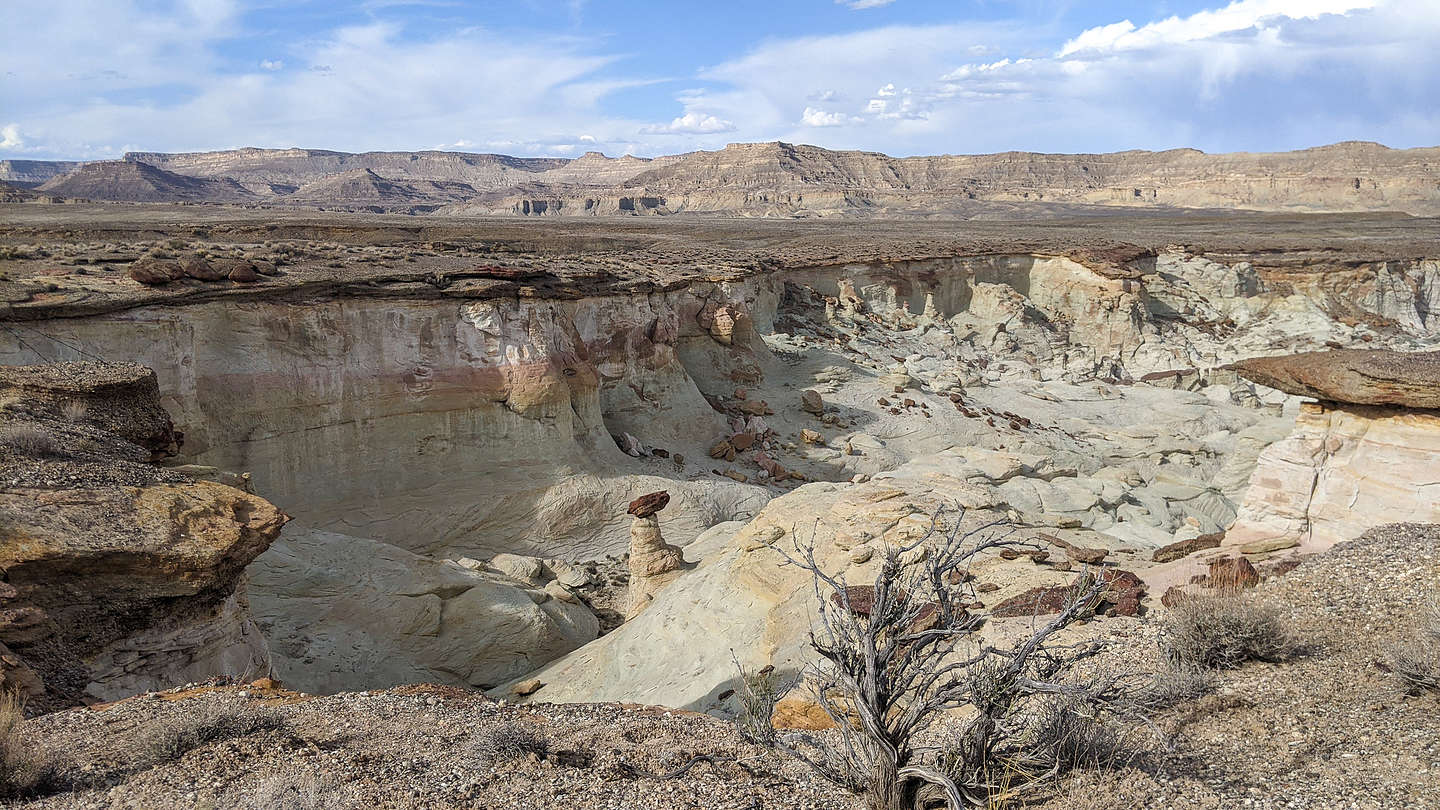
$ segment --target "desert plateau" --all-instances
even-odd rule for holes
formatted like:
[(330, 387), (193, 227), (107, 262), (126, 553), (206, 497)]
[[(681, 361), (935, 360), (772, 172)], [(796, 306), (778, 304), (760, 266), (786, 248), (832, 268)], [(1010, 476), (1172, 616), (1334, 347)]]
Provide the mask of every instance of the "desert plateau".
[(20, 1), (13, 53), (0, 58), (0, 804), (19, 810), (995, 810), (1440, 808), (1440, 134), (1435, 9), (1407, 0), (1185, 2), (1161, 12), (1126, 5), (834, 0), (716, 10), (605, 8), (600, 4)]

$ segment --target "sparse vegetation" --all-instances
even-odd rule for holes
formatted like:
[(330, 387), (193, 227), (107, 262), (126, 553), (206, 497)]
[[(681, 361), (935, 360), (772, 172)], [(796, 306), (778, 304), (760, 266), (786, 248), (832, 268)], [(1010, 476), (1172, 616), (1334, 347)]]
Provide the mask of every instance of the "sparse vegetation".
[(151, 766), (177, 760), (193, 750), (209, 744), (264, 732), (281, 730), (286, 727), (283, 716), (272, 710), (244, 711), (211, 706), (199, 712), (167, 716), (146, 730), (137, 741), (138, 749), (131, 761), (137, 764), (144, 763)]
[(1413, 631), (1410, 638), (1392, 645), (1387, 652), (1386, 666), (1405, 686), (1406, 690), (1413, 693), (1426, 692), (1440, 692), (1440, 600), (1433, 601), (1421, 612), (1419, 624)]
[(1167, 658), (1176, 669), (1223, 669), (1236, 667), (1248, 661), (1280, 662), (1295, 657), (1304, 649), (1281, 610), (1248, 592), (1228, 592), (1219, 594), (1193, 596), (1172, 608), (1162, 627), (1162, 647)]
[(73, 422), (79, 422), (84, 420), (88, 414), (88, 406), (83, 400), (72, 400), (65, 403), (62, 409), (62, 412), (66, 420)]
[(1137, 694), (1137, 701), (1147, 709), (1162, 710), (1186, 701), (1196, 699), (1214, 691), (1217, 685), (1217, 679), (1213, 670), (1165, 661), (1158, 672), (1153, 675), (1150, 683)]
[(740, 704), (740, 711), (735, 720), (737, 729), (743, 738), (750, 742), (767, 746), (774, 744), (776, 731), (773, 726), (773, 718), (776, 704), (795, 684), (794, 680), (785, 680), (775, 672), (774, 667), (766, 667), (756, 672), (748, 672), (736, 661), (739, 678), (736, 694)]
[(475, 758), (489, 765), (503, 764), (532, 754), (538, 759), (544, 759), (550, 754), (550, 743), (548, 734), (534, 723), (506, 720), (480, 730), (470, 740), (469, 747)]
[(19, 454), (33, 456), (52, 456), (59, 454), (59, 448), (53, 437), (38, 425), (31, 423), (20, 423), (0, 427), (0, 446), (6, 447)]
[[(1060, 612), (1007, 650), (981, 644), (970, 635), (980, 624), (963, 606), (975, 597), (963, 574), (983, 554), (1021, 545), (995, 522), (967, 532), (961, 529), (964, 515), (939, 512), (919, 540), (885, 548), (872, 586), (853, 587), (820, 568), (812, 548), (798, 548), (799, 558), (780, 550), (788, 562), (810, 572), (821, 611), (810, 643), (824, 663), (808, 675), (815, 700), (835, 724), (836, 739), (796, 732), (774, 734), (773, 745), (793, 755), (827, 779), (862, 796), (870, 810), (900, 810), (939, 800), (952, 808), (985, 806), (999, 795), (1022, 795), (1072, 768), (1117, 764), (1129, 757), (1125, 728), (1141, 709), (1128, 679), (1102, 674), (1073, 678), (1075, 665), (1099, 652), (1100, 644), (1061, 645), (1054, 635), (1080, 618), (1104, 585), (1098, 582), (1070, 593)], [(954, 710), (970, 710), (962, 728), (941, 747), (920, 745), (921, 735)], [(752, 695), (764, 693), (746, 684)]]
[(42, 746), (28, 745), (20, 738), (19, 727), (24, 718), (24, 701), (12, 691), (0, 690), (0, 800), (50, 794), (67, 788), (69, 780), (58, 756)]
[(251, 796), (246, 806), (252, 810), (321, 810), (335, 805), (331, 797), (335, 791), (335, 785), (324, 782), (314, 774), (291, 773), (274, 776), (264, 781)]

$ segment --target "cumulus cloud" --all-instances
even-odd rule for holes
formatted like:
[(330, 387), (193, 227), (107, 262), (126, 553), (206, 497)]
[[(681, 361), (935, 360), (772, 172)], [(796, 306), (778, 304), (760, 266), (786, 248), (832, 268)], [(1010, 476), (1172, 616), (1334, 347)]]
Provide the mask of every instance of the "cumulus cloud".
[(736, 125), (732, 122), (712, 115), (691, 111), (672, 120), (669, 124), (644, 126), (640, 129), (641, 133), (658, 134), (710, 134), (736, 131)]
[(1352, 138), (1406, 145), (1434, 144), (1440, 128), (1440, 20), (1433, 0), (1216, 0), (1208, 10), (1160, 19), (1113, 20), (1082, 30), (1020, 18), (965, 23), (878, 26), (848, 33), (769, 39), (694, 73), (690, 87), (666, 101), (674, 107), (638, 112), (634, 94), (620, 107), (613, 95), (662, 80), (607, 39), (574, 33), (521, 38), (476, 27), (425, 33), (374, 16), (369, 23), (267, 40), (245, 56), (246, 23), (239, 0), (7, 0), (6, 21), (28, 34), (0, 48), (0, 107), (7, 123), (0, 131), (0, 151), (39, 157), (109, 158), (125, 148), (178, 150), (297, 145), (353, 150), (421, 148), (432, 143), (516, 154), (571, 154), (578, 150), (652, 154), (723, 146), (725, 141), (795, 140), (907, 154), (1009, 150), (1086, 151), (1194, 146), (1208, 150), (1293, 148)]
[(11, 123), (0, 128), (0, 148), (18, 150), (22, 149), (25, 145), (18, 124)]
[(1064, 57), (1079, 53), (1130, 50), (1193, 42), (1253, 28), (1267, 21), (1312, 20), (1327, 15), (1341, 15), (1352, 11), (1373, 9), (1382, 0), (1236, 0), (1223, 8), (1198, 12), (1187, 17), (1175, 16), (1139, 27), (1128, 20), (1088, 29), (1064, 45), (1058, 55)]
[(850, 123), (858, 123), (861, 119), (838, 112), (829, 112), (807, 106), (802, 113), (801, 122), (805, 126), (822, 128), (843, 126)]
[[(1433, 0), (1239, 0), (1200, 13), (1139, 24), (1125, 20), (1069, 34), (1054, 31), (1049, 48), (1036, 48), (1036, 32), (1010, 22), (929, 26), (891, 26), (850, 33), (772, 41), (701, 74), (719, 85), (705, 92), (706, 109), (766, 138), (813, 139), (814, 126), (792, 111), (809, 108), (847, 115), (852, 120), (824, 128), (823, 145), (846, 148), (878, 148), (898, 154), (999, 151), (1096, 151), (1193, 146), (1212, 151), (1296, 148), (1349, 139), (1377, 140), (1399, 146), (1433, 144), (1440, 129), (1440, 24)], [(852, 106), (814, 103), (820, 93), (855, 99)]]

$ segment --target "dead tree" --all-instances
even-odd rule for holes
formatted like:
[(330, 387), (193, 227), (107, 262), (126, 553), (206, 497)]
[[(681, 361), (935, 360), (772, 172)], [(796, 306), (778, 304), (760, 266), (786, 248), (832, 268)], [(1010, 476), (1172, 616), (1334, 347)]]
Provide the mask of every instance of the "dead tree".
[[(977, 643), (972, 634), (981, 622), (965, 605), (976, 597), (967, 581), (969, 567), (988, 553), (1025, 544), (999, 521), (962, 531), (963, 511), (940, 511), (920, 539), (884, 549), (872, 586), (852, 587), (817, 564), (813, 545), (795, 547), (796, 555), (777, 549), (787, 562), (810, 572), (820, 611), (809, 642), (822, 661), (807, 674), (817, 702), (835, 724), (836, 734), (778, 733), (769, 742), (804, 762), (823, 777), (864, 797), (871, 810), (900, 810), (919, 806), (925, 798), (944, 798), (952, 808), (981, 805), (1002, 787), (996, 773), (1004, 766), (1007, 791), (1024, 787), (1015, 780), (1037, 784), (1053, 778), (1064, 768), (1054, 744), (1034, 732), (1057, 704), (1103, 708), (1118, 705), (1124, 690), (1118, 678), (1078, 682), (1064, 677), (1076, 662), (1099, 651), (1096, 644), (1062, 646), (1052, 642), (1055, 634), (1085, 613), (1105, 588), (1098, 578), (1083, 577), (1058, 613), (1009, 650)], [(944, 748), (919, 746), (918, 739), (943, 713), (966, 706), (973, 710), (958, 741)]]

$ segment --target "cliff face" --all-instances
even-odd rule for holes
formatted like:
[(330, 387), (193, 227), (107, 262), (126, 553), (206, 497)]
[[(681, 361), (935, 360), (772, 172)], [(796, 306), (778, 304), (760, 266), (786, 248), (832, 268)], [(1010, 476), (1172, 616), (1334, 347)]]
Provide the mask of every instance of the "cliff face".
[(1323, 550), (1388, 522), (1440, 523), (1440, 413), (1402, 408), (1308, 403), (1301, 406), (1292, 434), (1262, 451), (1234, 525), (1226, 535), (1225, 545), (1261, 552), (1293, 548), (1303, 552)]
[(111, 698), (213, 676), (265, 675), (271, 668), (266, 646), (248, 611), (243, 582), (244, 568), (273, 542), (287, 518), (271, 504), (243, 490), (153, 467), (149, 460), (172, 451), (179, 440), (159, 402), (155, 374), (139, 366), (71, 363), (37, 367), (6, 367), (0, 375), (0, 393), (4, 398), (0, 443), (0, 571), (0, 629), (7, 679), (22, 683), (40, 707)]
[(1320, 402), (1302, 404), (1291, 436), (1267, 448), (1260, 456), (1236, 521), (1226, 538), (1226, 545), (1263, 552), (1298, 546), (1302, 550), (1319, 550), (1355, 537), (1369, 528), (1392, 521), (1440, 522), (1440, 414), (1435, 391), (1440, 390), (1440, 352), (1347, 351), (1343, 350), (1244, 360), (1233, 367), (1245, 377), (1294, 395), (1318, 398)]
[[(246, 282), (187, 277), (146, 285), (114, 269), (54, 276), (49, 260), (25, 259), (4, 289), (13, 323), (0, 337), (0, 356), (11, 362), (87, 354), (136, 358), (157, 370), (165, 405), (185, 434), (185, 462), (250, 473), (250, 486), (296, 517), (248, 569), (248, 604), (282, 678), (300, 688), (328, 691), (419, 680), (492, 687), (594, 640), (602, 623), (578, 595), (574, 568), (624, 551), (630, 539), (626, 504), (645, 492), (669, 491), (664, 540), (687, 548), (718, 524), (737, 530), (778, 497), (768, 529), (828, 516), (816, 496), (845, 501), (837, 516), (868, 508), (863, 497), (905, 497), (921, 511), (956, 500), (1056, 532), (1085, 548), (1149, 548), (1228, 527), (1256, 453), (1287, 425), (1233, 374), (1212, 367), (1253, 351), (1341, 343), (1412, 346), (1432, 338), (1424, 323), (1390, 317), (1425, 307), (1421, 284), (1381, 282), (1376, 264), (1293, 266), (1279, 273), (1263, 251), (1221, 255), (1124, 245), (1072, 229), (959, 243), (951, 228), (778, 229), (667, 223), (667, 230), (464, 223), (438, 228), (396, 218), (367, 229), (354, 217), (227, 220), (134, 238), (131, 253), (263, 263), (268, 273)], [(1386, 255), (1385, 279), (1415, 280), (1428, 272), (1404, 250), (1366, 246), (1322, 253), (1322, 258)], [(834, 543), (835, 560), (854, 560), (894, 526), (877, 507), (877, 524), (859, 520)], [(657, 602), (670, 617), (694, 611), (688, 570)], [(746, 588), (721, 582), (712, 593), (747, 612)], [(75, 256), (109, 262), (119, 248), (75, 245)], [(1031, 585), (1027, 568), (997, 582), (1018, 592)], [(498, 553), (544, 558), (521, 566), (495, 560)], [(850, 482), (875, 476), (880, 485), (852, 492)], [(1353, 291), (1383, 285), (1388, 294), (1370, 299)], [(787, 631), (803, 637), (800, 618), (784, 616)], [(654, 640), (626, 631), (637, 650)]]

